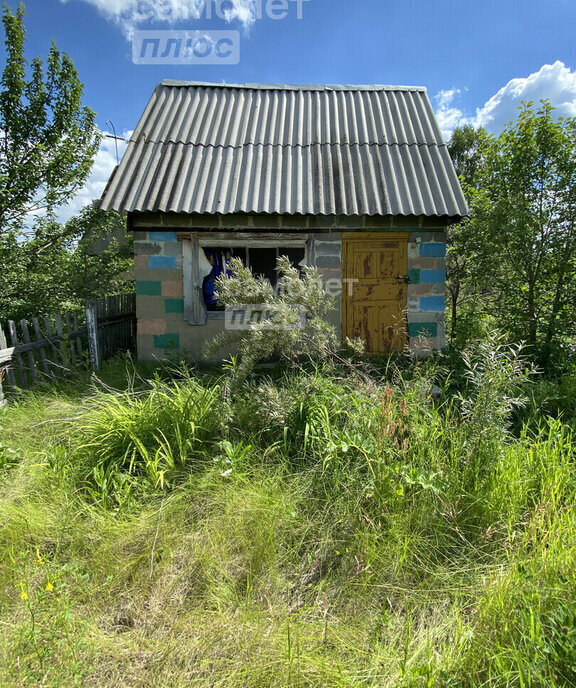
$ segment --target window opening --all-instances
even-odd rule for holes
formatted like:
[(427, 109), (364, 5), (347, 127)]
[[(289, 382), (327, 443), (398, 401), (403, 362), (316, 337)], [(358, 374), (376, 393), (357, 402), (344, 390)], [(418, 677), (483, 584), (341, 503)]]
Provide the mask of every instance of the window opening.
[(203, 294), (206, 310), (211, 311), (223, 310), (223, 305), (219, 303), (215, 295), (216, 287), (216, 279), (223, 274), (231, 275), (230, 262), (233, 257), (240, 258), (244, 265), (251, 268), (253, 273), (267, 279), (275, 287), (277, 283), (276, 265), (278, 257), (286, 255), (294, 266), (301, 268), (305, 258), (305, 247), (277, 247), (242, 247), (220, 248), (203, 248), (205, 260), (201, 260), (206, 267), (204, 272), (210, 272), (203, 278)]

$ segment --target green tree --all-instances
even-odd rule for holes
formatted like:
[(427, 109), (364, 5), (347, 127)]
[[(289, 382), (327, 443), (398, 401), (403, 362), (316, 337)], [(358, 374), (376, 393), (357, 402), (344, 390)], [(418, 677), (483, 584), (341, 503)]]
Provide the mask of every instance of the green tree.
[(24, 23), (25, 7), (20, 3), (14, 15), (5, 4), (2, 20), (5, 32), (6, 62), (1, 78), (0, 105), (0, 235), (21, 224), (30, 212), (45, 208), (54, 208), (67, 202), (81, 187), (89, 175), (93, 160), (99, 145), (100, 137), (94, 123), (96, 113), (81, 104), (83, 86), (69, 56), (59, 51), (54, 43), (50, 46), (45, 69), (40, 58), (33, 58), (29, 68), (24, 53), (26, 34)]
[(85, 299), (124, 288), (124, 284), (117, 281), (117, 275), (126, 268), (131, 248), (112, 245), (99, 253), (90, 249), (96, 239), (117, 231), (123, 220), (116, 214), (87, 208), (66, 224), (54, 220), (55, 209), (69, 201), (83, 185), (88, 177), (100, 140), (93, 111), (82, 105), (83, 86), (69, 56), (60, 52), (52, 42), (44, 66), (41, 59), (35, 57), (29, 64), (24, 56), (26, 37), (24, 21), (25, 9), (21, 2), (14, 14), (5, 4), (2, 19), (5, 33), (6, 59), (0, 82), (0, 319), (15, 319), (81, 307)]
[(556, 345), (576, 335), (576, 278), (576, 118), (557, 118), (551, 105), (543, 100), (536, 108), (530, 103), (524, 104), (516, 122), (510, 123), (498, 137), (487, 137), (482, 145), (483, 163), (478, 172), (478, 187), (472, 198), (473, 214), (471, 229), (476, 238), (476, 246), (482, 246), (482, 260), (474, 266), (480, 273), (486, 289), (485, 310), (499, 319), (500, 327), (516, 340), (525, 340), (545, 363)]
[(108, 238), (123, 236), (125, 225), (123, 217), (112, 211), (106, 212), (89, 205), (64, 225), (51, 218), (40, 217), (36, 219), (31, 233), (24, 243), (14, 236), (0, 244), (0, 263), (5, 267), (0, 272), (0, 320), (12, 319), (16, 320), (53, 313), (82, 309), (87, 299), (122, 292), (133, 291), (133, 282), (126, 278), (133, 265), (131, 257), (131, 236), (121, 241)]
[(69, 293), (74, 300), (77, 307), (83, 307), (87, 299), (100, 297), (110, 294), (134, 292), (134, 280), (129, 276), (134, 267), (132, 254), (133, 244), (131, 235), (126, 236), (126, 226), (125, 217), (114, 211), (104, 211), (92, 206), (88, 206), (66, 223), (66, 231), (77, 237), (70, 260)]
[[(483, 253), (470, 218), (464, 218), (461, 222), (450, 227), (447, 234), (448, 251), (447, 256), (446, 291), (448, 306), (449, 336), (452, 343), (464, 344), (474, 330), (471, 323), (475, 320), (474, 309), (475, 301), (481, 286), (476, 278), (478, 274), (477, 266)], [(475, 129), (471, 124), (454, 129), (448, 147), (456, 171), (469, 202), (477, 186), (479, 173), (483, 163), (482, 151), (488, 133), (482, 128)]]

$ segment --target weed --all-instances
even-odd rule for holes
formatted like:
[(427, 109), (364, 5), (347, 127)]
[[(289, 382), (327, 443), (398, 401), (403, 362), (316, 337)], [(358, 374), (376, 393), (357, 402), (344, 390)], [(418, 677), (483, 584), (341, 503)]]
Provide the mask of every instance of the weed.
[[(576, 540), (574, 446), (571, 425), (540, 410), (514, 429), (510, 423), (526, 390), (526, 371), (517, 351), (500, 344), (466, 354), (459, 376), (459, 396), (449, 393), (457, 379), (433, 360), (408, 371), (396, 365), (382, 378), (344, 365), (296, 367), (250, 378), (229, 395), (226, 379), (172, 366), (138, 378), (132, 370), (126, 390), (120, 390), (121, 363), (84, 387), (27, 393), (1, 412), (3, 466), (0, 473), (0, 685), (61, 686), (247, 686), (465, 688), (519, 686), (567, 688), (575, 683), (575, 640)], [(440, 400), (431, 393), (433, 384), (444, 389)]]

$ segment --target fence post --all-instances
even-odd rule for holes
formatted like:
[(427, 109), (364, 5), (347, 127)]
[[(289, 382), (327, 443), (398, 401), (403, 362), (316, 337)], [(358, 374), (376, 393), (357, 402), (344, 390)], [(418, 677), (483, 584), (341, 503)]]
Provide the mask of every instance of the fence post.
[[(4, 396), (2, 384), (2, 380), (4, 379), (5, 373), (5, 368), (0, 364), (0, 408), (2, 408), (6, 403)], [(6, 347), (6, 341), (1, 324), (0, 327), (0, 350), (5, 349)]]
[(91, 303), (87, 303), (86, 310), (86, 321), (88, 338), (89, 352), (92, 370), (98, 370), (100, 366), (100, 358), (98, 338), (98, 334), (97, 313), (95, 305)]

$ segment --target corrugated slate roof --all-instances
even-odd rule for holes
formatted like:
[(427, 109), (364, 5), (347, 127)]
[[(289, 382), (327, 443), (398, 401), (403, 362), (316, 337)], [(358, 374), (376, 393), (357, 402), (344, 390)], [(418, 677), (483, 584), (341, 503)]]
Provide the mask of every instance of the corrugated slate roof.
[(466, 203), (425, 89), (387, 86), (324, 86), (228, 85), (165, 81), (157, 86), (132, 136), (122, 160), (103, 195), (101, 208), (131, 212), (320, 214), (327, 215), (414, 215), (459, 217), (467, 213)]

